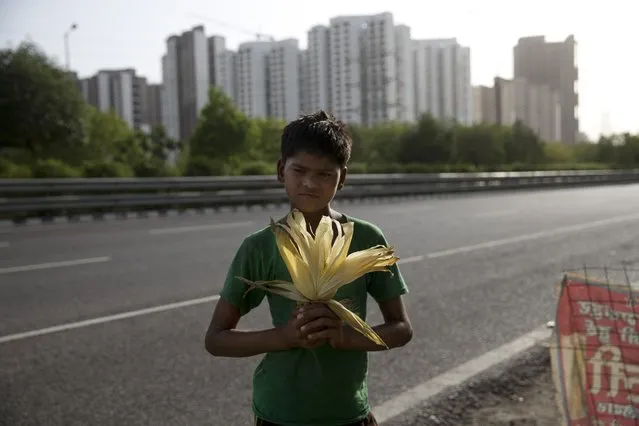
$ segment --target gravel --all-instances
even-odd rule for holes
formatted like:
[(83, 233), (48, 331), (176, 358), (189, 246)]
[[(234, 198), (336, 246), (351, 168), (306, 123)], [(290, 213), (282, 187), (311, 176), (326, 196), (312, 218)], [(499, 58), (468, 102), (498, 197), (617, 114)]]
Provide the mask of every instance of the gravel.
[(451, 389), (413, 412), (410, 418), (391, 420), (389, 424), (400, 426), (430, 426), (453, 425), (493, 426), (555, 426), (561, 424), (558, 410), (555, 400), (555, 391), (551, 375), (550, 354), (547, 346), (539, 345), (520, 356), (481, 375), (461, 386)]

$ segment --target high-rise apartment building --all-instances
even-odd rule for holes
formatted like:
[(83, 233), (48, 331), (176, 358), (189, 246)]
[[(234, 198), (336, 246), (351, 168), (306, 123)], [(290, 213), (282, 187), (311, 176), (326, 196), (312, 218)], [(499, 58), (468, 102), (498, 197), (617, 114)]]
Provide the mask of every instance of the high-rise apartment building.
[(398, 119), (398, 107), (397, 70), (396, 34), (392, 16), (389, 12), (369, 17), (364, 25), (360, 34), (361, 52), (360, 66), (363, 73), (362, 86), (363, 97), (362, 104), (362, 120), (365, 125), (372, 125)]
[(397, 79), (396, 83), (397, 95), (397, 120), (405, 122), (412, 122), (416, 120), (415, 105), (415, 89), (414, 58), (410, 27), (403, 25), (397, 25), (395, 29), (396, 63), (396, 71)]
[(562, 120), (561, 98), (559, 94), (551, 89), (548, 85), (532, 85), (529, 89), (529, 112), (528, 110), (530, 126), (539, 136), (542, 140), (549, 141), (560, 141), (562, 136), (561, 132)]
[(147, 133), (151, 132), (151, 127), (148, 122), (148, 111), (149, 107), (148, 100), (148, 85), (146, 77), (134, 76), (133, 81), (133, 127)]
[(473, 123), (488, 123), (492, 124), (497, 123), (497, 104), (495, 88), (481, 85), (482, 86), (476, 86), (472, 88), (473, 104)]
[(299, 78), (299, 89), (300, 97), (299, 101), (300, 107), (300, 112), (303, 114), (313, 113), (315, 109), (311, 105), (311, 87), (312, 89), (311, 79), (309, 53), (309, 49), (301, 50), (298, 55), (298, 66), (299, 70), (298, 74)]
[(471, 68), (471, 57), (470, 48), (456, 44), (444, 48), (444, 72), (446, 73), (447, 66), (450, 66), (451, 74), (446, 74), (451, 78), (451, 82), (454, 87), (454, 96), (449, 104), (444, 100), (445, 108), (445, 117), (453, 117), (461, 123), (469, 126), (472, 122), (472, 101)]
[[(321, 71), (329, 73), (329, 103), (331, 111), (337, 116), (346, 121), (359, 124), (370, 125), (391, 120), (413, 120), (415, 115), (413, 57), (409, 28), (405, 26), (394, 26), (393, 14), (387, 12), (365, 16), (340, 16), (331, 19), (328, 30), (328, 72), (326, 62), (320, 59)], [(320, 46), (324, 44), (323, 27), (314, 27), (314, 34), (309, 34), (309, 49), (313, 46)]]
[(236, 59), (236, 80), (237, 94), (236, 101), (237, 107), (249, 117), (267, 117), (269, 108), (267, 95), (268, 91), (267, 71), (268, 61), (268, 55), (272, 47), (272, 43), (268, 41), (257, 41), (243, 43), (239, 45)]
[(226, 41), (223, 36), (215, 35), (208, 38), (210, 78), (210, 84), (214, 86), (227, 95), (234, 103), (236, 99), (236, 87), (235, 52), (231, 51), (226, 48)]
[(151, 128), (163, 125), (162, 116), (162, 84), (148, 84), (146, 92), (146, 122)]
[(112, 110), (132, 128), (147, 131), (146, 118), (146, 108), (147, 86), (145, 78), (137, 76), (134, 69), (122, 69), (120, 70), (100, 70), (94, 76), (80, 80), (80, 86), (85, 101), (103, 112)]
[(178, 45), (176, 37), (170, 37), (167, 41), (167, 50), (166, 54), (162, 56), (162, 87), (161, 91), (162, 105), (162, 119), (167, 135), (174, 140), (180, 140), (180, 122), (179, 99), (178, 71), (177, 66), (177, 49)]
[(576, 61), (576, 42), (571, 34), (564, 42), (546, 42), (545, 37), (541, 36), (526, 37), (519, 39), (518, 44), (513, 48), (514, 60), (514, 78), (525, 78), (531, 84), (548, 86), (549, 89), (559, 95), (561, 108), (561, 140), (565, 143), (574, 143), (578, 141), (579, 132), (577, 83), (578, 79), (578, 69)]
[(413, 40), (414, 67), (415, 105), (415, 113), (419, 117), (428, 112), (435, 117), (439, 118), (441, 109), (440, 104), (440, 94), (439, 49), (437, 41), (425, 40)]
[(308, 36), (307, 49), (303, 57), (302, 65), (306, 83), (306, 87), (301, 86), (301, 90), (304, 91), (306, 97), (302, 101), (302, 110), (307, 113), (322, 109), (331, 109), (331, 83), (332, 73), (330, 62), (329, 27), (318, 25), (311, 28), (308, 32)]
[(494, 90), (496, 109), (496, 122), (502, 125), (510, 126), (519, 121), (531, 129), (541, 139), (547, 141), (555, 141), (561, 139), (561, 110), (559, 94), (546, 85), (531, 84), (525, 79), (521, 77), (509, 80), (498, 77), (495, 80)]
[(267, 55), (267, 73), (266, 78), (268, 82), (267, 96), (268, 102), (268, 116), (288, 121), (290, 121), (298, 117), (300, 112), (300, 53), (298, 42), (296, 39), (287, 39), (270, 43), (270, 49)]
[(77, 85), (85, 101), (89, 104), (99, 109), (98, 90), (97, 79), (97, 75), (91, 77), (85, 78), (78, 78)]
[(208, 44), (203, 26), (198, 26), (179, 35), (170, 36), (167, 40), (167, 53), (162, 57), (163, 73), (163, 92), (165, 125), (170, 136), (176, 139), (186, 140), (191, 137), (195, 130), (200, 113), (208, 101), (208, 94), (210, 83), (210, 73)]
[(419, 40), (414, 41), (416, 102), (417, 114), (429, 113), (439, 120), (455, 120), (463, 124), (471, 124), (473, 118), (472, 107), (473, 103), (472, 96), (470, 56), (470, 49), (459, 44), (455, 38), (447, 39)]
[(496, 122), (501, 125), (506, 126), (511, 126), (517, 121), (526, 122), (526, 103), (528, 87), (527, 83), (525, 79), (517, 78), (512, 80), (496, 77), (494, 80), (494, 87), (496, 103)]
[(329, 25), (330, 79), (330, 90), (331, 110), (334, 115), (341, 120), (355, 124), (363, 124), (364, 114), (362, 102), (363, 94), (363, 77), (364, 71), (361, 65), (362, 57), (361, 34), (370, 17), (364, 16), (341, 16), (332, 18)]

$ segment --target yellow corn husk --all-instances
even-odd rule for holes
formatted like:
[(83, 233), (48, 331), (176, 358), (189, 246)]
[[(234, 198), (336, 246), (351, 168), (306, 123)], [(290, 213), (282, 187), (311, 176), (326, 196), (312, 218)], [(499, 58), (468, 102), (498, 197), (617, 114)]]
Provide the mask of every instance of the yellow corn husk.
[(238, 276), (252, 288), (260, 288), (301, 303), (323, 302), (345, 323), (377, 344), (387, 347), (378, 334), (356, 314), (351, 311), (334, 298), (339, 289), (367, 273), (377, 271), (389, 272), (388, 267), (394, 265), (399, 259), (394, 253), (394, 248), (380, 245), (348, 254), (353, 235), (354, 224), (350, 222), (343, 224), (326, 216), (322, 218), (314, 234), (308, 230), (304, 215), (299, 210), (292, 210), (283, 223), (271, 221), (271, 228), (275, 234), (277, 246), (290, 274), (292, 282), (280, 281), (251, 281)]

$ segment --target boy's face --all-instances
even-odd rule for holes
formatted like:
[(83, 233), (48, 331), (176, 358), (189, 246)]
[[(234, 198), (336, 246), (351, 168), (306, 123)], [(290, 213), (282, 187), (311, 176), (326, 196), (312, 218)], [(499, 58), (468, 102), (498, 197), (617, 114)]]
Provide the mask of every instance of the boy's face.
[(343, 184), (346, 174), (346, 168), (341, 168), (339, 164), (328, 157), (300, 152), (287, 159), (285, 164), (281, 159), (278, 163), (278, 179), (284, 183), (285, 189), (293, 207), (304, 213), (313, 213), (325, 210)]

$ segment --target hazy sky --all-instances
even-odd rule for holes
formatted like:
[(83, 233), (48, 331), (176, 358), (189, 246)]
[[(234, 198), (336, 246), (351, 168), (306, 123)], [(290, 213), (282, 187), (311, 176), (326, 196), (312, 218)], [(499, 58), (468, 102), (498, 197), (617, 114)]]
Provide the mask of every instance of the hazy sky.
[(0, 41), (3, 47), (16, 45), (27, 38), (36, 43), (48, 54), (64, 64), (64, 33), (73, 22), (79, 26), (70, 36), (71, 67), (83, 77), (93, 74), (99, 69), (133, 67), (152, 82), (161, 82), (160, 57), (164, 53), (166, 37), (203, 23), (207, 35), (220, 34), (227, 38), (228, 47), (236, 48), (239, 43), (255, 39), (254, 33), (262, 33), (279, 38), (295, 37), (306, 48), (306, 31), (315, 24), (326, 24), (335, 15), (368, 14), (391, 11), (396, 24), (410, 25), (413, 38), (457, 37), (460, 43), (471, 47), (472, 83), (492, 85), (493, 76), (512, 77), (512, 49), (520, 36), (545, 35), (548, 40), (562, 40), (572, 33), (578, 41), (579, 86), (581, 130), (595, 138), (602, 132), (639, 131), (639, 114), (634, 104), (639, 98), (639, 56), (636, 48), (639, 37), (636, 32), (638, 5), (632, 0), (610, 0), (589, 3), (583, 0), (537, 0), (525, 2), (514, 0), (452, 0), (444, 2), (397, 0), (325, 0), (318, 2), (286, 0), (0, 0)]

